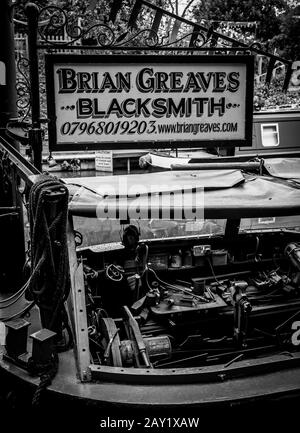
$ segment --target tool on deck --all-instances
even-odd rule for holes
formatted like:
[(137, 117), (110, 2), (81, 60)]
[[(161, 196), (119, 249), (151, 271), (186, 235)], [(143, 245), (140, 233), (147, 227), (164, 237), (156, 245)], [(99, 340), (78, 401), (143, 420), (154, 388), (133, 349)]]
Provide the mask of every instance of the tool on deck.
[(252, 309), (252, 307), (247, 297), (246, 293), (246, 289), (248, 285), (246, 281), (235, 281), (230, 288), (232, 299), (232, 303), (234, 307), (234, 337), (237, 343), (241, 347), (246, 346), (244, 342), (246, 337), (248, 322), (249, 315)]

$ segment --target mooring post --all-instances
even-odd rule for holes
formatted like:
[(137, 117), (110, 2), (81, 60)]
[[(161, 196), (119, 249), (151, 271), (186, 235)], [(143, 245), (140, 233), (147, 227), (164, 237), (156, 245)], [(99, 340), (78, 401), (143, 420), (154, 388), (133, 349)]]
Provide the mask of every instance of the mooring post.
[(40, 100), (39, 77), (39, 67), (37, 43), (38, 29), (38, 20), (39, 10), (36, 4), (32, 3), (27, 3), (25, 9), (28, 22), (28, 43), (29, 65), (29, 69), (31, 92), (32, 127), (29, 131), (29, 142), (33, 150), (33, 161), (36, 168), (41, 171), (42, 169), (42, 134), (40, 118)]

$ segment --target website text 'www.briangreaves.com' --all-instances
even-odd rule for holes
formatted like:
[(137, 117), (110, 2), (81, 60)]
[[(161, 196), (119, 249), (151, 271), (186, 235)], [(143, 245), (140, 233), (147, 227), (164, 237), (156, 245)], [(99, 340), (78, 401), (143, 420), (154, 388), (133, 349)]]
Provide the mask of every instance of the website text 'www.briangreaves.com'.
[(158, 129), (159, 133), (191, 133), (195, 135), (199, 133), (216, 132), (236, 132), (238, 127), (237, 122), (233, 123), (232, 122), (224, 123), (194, 123), (178, 122), (175, 124), (170, 124), (158, 125)]

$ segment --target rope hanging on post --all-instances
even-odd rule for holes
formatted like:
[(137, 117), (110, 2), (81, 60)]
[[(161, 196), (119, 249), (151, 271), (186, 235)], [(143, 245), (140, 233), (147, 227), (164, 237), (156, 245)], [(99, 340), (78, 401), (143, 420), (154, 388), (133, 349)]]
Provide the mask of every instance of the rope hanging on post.
[(31, 188), (29, 200), (29, 218), (31, 233), (31, 247), (32, 269), (35, 271), (31, 278), (29, 289), (35, 301), (40, 308), (41, 312), (43, 326), (57, 333), (60, 331), (58, 322), (58, 317), (63, 304), (69, 294), (68, 275), (67, 243), (66, 232), (68, 205), (68, 190), (59, 180), (48, 176), (42, 176), (40, 180)]
[[(31, 188), (29, 199), (29, 219), (31, 234), (31, 247), (32, 273), (29, 286), (29, 292), (40, 309), (42, 326), (56, 332), (58, 341), (62, 339), (63, 323), (69, 334), (69, 345), (71, 342), (70, 330), (67, 320), (67, 316), (64, 306), (64, 302), (67, 298), (69, 293), (69, 278), (66, 229), (67, 225), (68, 201), (68, 190), (58, 179), (44, 175)], [(40, 375), (40, 382), (34, 395), (32, 403), (38, 405), (41, 394), (51, 383), (57, 372), (58, 366), (58, 357), (56, 352), (47, 366), (38, 366), (31, 363), (29, 367), (32, 373)]]

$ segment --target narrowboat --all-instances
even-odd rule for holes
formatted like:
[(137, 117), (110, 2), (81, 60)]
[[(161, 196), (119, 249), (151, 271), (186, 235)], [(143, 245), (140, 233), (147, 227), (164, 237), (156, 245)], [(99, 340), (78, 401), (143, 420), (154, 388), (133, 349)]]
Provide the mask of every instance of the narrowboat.
[[(71, 402), (72, 407), (90, 407), (102, 414), (111, 409), (144, 411), (223, 408), (299, 397), (300, 390), (300, 222), (299, 159), (271, 160), (263, 166), (241, 162), (239, 168), (201, 170), (192, 168), (155, 173), (102, 177), (59, 179), (41, 174), (2, 140), (1, 145), (28, 189), (28, 215), (31, 232), (31, 254), (24, 271), (25, 281), (21, 289), (11, 294), (3, 290), (1, 302), (1, 317), (2, 325), (1, 374), (9, 378), (9, 383), (17, 383), (41, 404), (49, 399)], [(292, 169), (293, 179), (285, 173), (286, 163)]]

